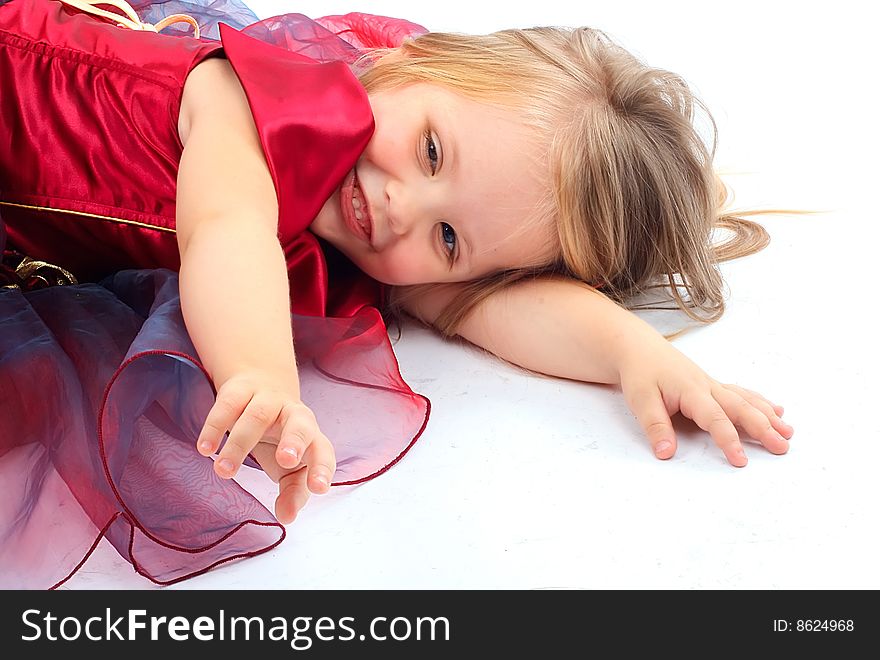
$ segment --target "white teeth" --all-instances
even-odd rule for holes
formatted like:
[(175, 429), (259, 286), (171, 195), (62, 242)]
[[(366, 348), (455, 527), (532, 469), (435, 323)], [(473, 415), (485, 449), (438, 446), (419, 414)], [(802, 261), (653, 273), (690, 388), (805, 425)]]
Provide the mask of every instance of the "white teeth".
[(367, 232), (369, 232), (367, 224), (365, 221), (366, 205), (364, 201), (360, 198), (361, 192), (356, 183), (352, 190), (352, 199), (351, 201), (355, 216), (360, 226)]

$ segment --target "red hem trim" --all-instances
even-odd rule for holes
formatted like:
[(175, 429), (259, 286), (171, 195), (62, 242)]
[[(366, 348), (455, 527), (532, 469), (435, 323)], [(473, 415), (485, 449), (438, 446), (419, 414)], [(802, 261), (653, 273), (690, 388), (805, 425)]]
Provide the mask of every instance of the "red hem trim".
[[(86, 562), (119, 516), (124, 516), (130, 526), (128, 558), (136, 572), (159, 586), (168, 586), (205, 573), (222, 564), (262, 554), (278, 546), (286, 537), (286, 528), (279, 522), (264, 522), (250, 519), (244, 521), (212, 543), (198, 548), (187, 548), (168, 543), (152, 535), (139, 521), (126, 505), (110, 473), (104, 444), (103, 427), (103, 416), (111, 388), (124, 369), (136, 360), (151, 355), (176, 356), (188, 360), (201, 370), (216, 396), (214, 384), (205, 368), (197, 358), (185, 353), (169, 350), (153, 350), (136, 353), (118, 367), (105, 388), (99, 413), (97, 426), (99, 450), (106, 478), (122, 510), (113, 515), (96, 537), (95, 541), (80, 561), (68, 575), (48, 589), (53, 590), (57, 589), (70, 579)], [(134, 552), (134, 528), (140, 530), (147, 538), (164, 547), (189, 554), (199, 554), (223, 542), (248, 524), (277, 527), (281, 530), (280, 538), (266, 547), (220, 559), (208, 566), (170, 580), (157, 580), (139, 565)], [(417, 433), (402, 451), (391, 461), (375, 472), (359, 479), (333, 483), (332, 486), (356, 485), (373, 479), (387, 471), (404, 457), (424, 432), (430, 417), (431, 403), (429, 398), (408, 388), (405, 390), (353, 381), (332, 375), (316, 365), (316, 369), (329, 378), (354, 385), (414, 396), (422, 399), (426, 406), (423, 422)], [(391, 349), (398, 377), (403, 382), (397, 357)], [(233, 481), (237, 488), (242, 487)]]
[[(282, 542), (286, 535), (286, 528), (279, 522), (264, 522), (250, 519), (244, 521), (212, 543), (198, 548), (188, 548), (168, 543), (152, 535), (139, 521), (126, 505), (111, 475), (105, 450), (103, 431), (103, 416), (111, 388), (123, 370), (137, 359), (150, 355), (177, 356), (188, 360), (201, 370), (214, 391), (213, 383), (200, 361), (187, 354), (176, 351), (151, 350), (138, 353), (132, 356), (118, 367), (105, 388), (98, 416), (98, 441), (100, 454), (106, 478), (127, 520), (131, 526), (131, 533), (129, 545), (129, 559), (136, 571), (158, 585), (169, 585), (204, 573), (220, 564), (237, 559), (261, 554), (275, 547)], [(280, 528), (281, 533), (279, 539), (266, 547), (245, 553), (241, 553), (225, 558), (197, 571), (166, 581), (156, 579), (141, 568), (135, 557), (133, 548), (135, 527), (148, 538), (159, 545), (173, 550), (190, 554), (197, 554), (216, 546), (224, 541), (248, 524)], [(102, 530), (98, 540), (93, 545), (86, 557), (90, 555), (117, 516), (123, 514), (119, 513)], [(235, 487), (242, 488), (234, 480)]]

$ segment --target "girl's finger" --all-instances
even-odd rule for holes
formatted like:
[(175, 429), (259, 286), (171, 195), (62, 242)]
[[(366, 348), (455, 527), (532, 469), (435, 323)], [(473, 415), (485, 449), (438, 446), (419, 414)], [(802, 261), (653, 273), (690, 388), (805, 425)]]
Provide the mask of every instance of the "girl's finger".
[(285, 469), (278, 465), (275, 456), (276, 445), (274, 444), (261, 441), (252, 450), (250, 454), (254, 457), (267, 476), (274, 482), (278, 483), (290, 470)]
[(681, 412), (696, 423), (701, 428), (709, 433), (717, 445), (722, 450), (730, 464), (737, 467), (744, 467), (748, 461), (742, 446), (737, 430), (724, 410), (714, 398), (702, 389), (682, 396), (681, 405)]
[(229, 478), (234, 476), (247, 456), (262, 438), (264, 434), (275, 422), (280, 412), (281, 406), (276, 400), (256, 395), (249, 403), (230, 431), (229, 438), (223, 447), (215, 464), (215, 470), (220, 477)]
[(303, 468), (285, 475), (279, 481), (279, 493), (275, 502), (275, 514), (278, 521), (287, 524), (293, 522), (297, 514), (306, 504), (310, 495), (306, 482), (307, 478), (307, 469)]
[(311, 492), (317, 494), (326, 493), (329, 489), (336, 469), (335, 452), (333, 447), (328, 438), (318, 430), (306, 450), (303, 460), (308, 466), (308, 487)]
[(303, 404), (290, 404), (283, 408), (280, 419), (283, 428), (276, 452), (276, 460), (282, 467), (294, 469), (302, 460), (306, 450), (315, 435), (320, 433), (315, 416), (311, 410)]
[(737, 391), (746, 398), (745, 393), (767, 403), (772, 409), (777, 416), (781, 416), (784, 412), (784, 407), (776, 404), (757, 392), (735, 384), (724, 383), (724, 386)]
[(737, 393), (766, 416), (775, 430), (787, 440), (791, 438), (794, 432), (793, 428), (782, 420), (775, 411), (782, 406), (776, 406), (756, 392), (735, 385), (725, 384), (724, 387)]
[(252, 396), (249, 392), (229, 388), (225, 389), (221, 388), (217, 395), (215, 402), (208, 414), (197, 441), (197, 450), (204, 456), (209, 456), (217, 451), (226, 432), (240, 416), (250, 401)]
[(676, 451), (676, 439), (671, 421), (660, 392), (656, 387), (645, 387), (633, 391), (627, 395), (628, 405), (636, 417), (651, 445), (655, 456), (661, 459), (670, 459)]
[(750, 436), (759, 441), (773, 454), (783, 454), (787, 452), (789, 447), (788, 442), (772, 425), (767, 415), (738, 393), (723, 386), (715, 386), (712, 391), (715, 399), (722, 407), (730, 420), (735, 424), (746, 431)]

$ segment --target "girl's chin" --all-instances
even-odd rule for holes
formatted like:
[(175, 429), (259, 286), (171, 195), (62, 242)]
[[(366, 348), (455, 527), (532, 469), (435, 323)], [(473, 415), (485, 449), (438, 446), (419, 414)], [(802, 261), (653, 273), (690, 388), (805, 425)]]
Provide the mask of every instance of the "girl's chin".
[(338, 241), (333, 238), (331, 228), (336, 227), (343, 228), (344, 224), (339, 206), (339, 190), (337, 189), (325, 203), (312, 222), (309, 227), (310, 231), (317, 236), (334, 244)]
[(374, 271), (376, 269), (371, 269), (368, 265), (364, 265), (354, 260), (352, 260), (355, 265), (365, 274), (369, 277), (378, 282), (385, 285), (389, 284), (386, 280), (383, 273)]
[(386, 273), (380, 269), (371, 268), (370, 264), (361, 262), (356, 258), (348, 257), (356, 267), (369, 277), (381, 284), (390, 286), (401, 285), (392, 278), (389, 278), (387, 273)]

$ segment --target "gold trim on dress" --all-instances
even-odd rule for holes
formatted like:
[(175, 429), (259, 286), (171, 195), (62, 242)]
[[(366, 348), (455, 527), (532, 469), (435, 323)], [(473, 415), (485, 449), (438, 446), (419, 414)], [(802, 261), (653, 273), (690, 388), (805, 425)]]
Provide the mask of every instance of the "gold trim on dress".
[[(0, 282), (7, 281), (12, 278), (15, 283), (0, 285), (0, 289), (23, 289), (28, 291), (49, 286), (78, 284), (76, 277), (69, 271), (59, 266), (40, 260), (36, 260), (18, 253), (23, 259), (11, 273), (12, 268), (2, 263), (2, 255), (0, 255)], [(116, 223), (131, 225), (176, 234), (176, 229), (166, 228), (139, 222), (73, 210), (52, 208), (0, 201), (0, 205), (43, 211), (66, 213), (99, 219)], [(49, 280), (50, 275), (54, 281)]]
[(3, 205), (41, 211), (46, 211), (66, 213), (105, 220), (122, 224), (127, 224), (150, 229), (172, 233), (176, 233), (176, 229), (162, 227), (140, 222), (85, 212), (58, 208), (37, 206), (10, 202), (4, 201), (0, 201), (0, 205)]
[[(63, 268), (45, 261), (35, 260), (25, 256), (19, 265), (15, 268), (15, 274), (25, 281), (32, 277), (43, 281), (46, 287), (56, 285), (62, 286), (79, 284), (76, 278), (72, 273)], [(55, 282), (50, 282), (47, 278), (47, 274), (40, 274), (40, 270), (47, 268), (54, 277)], [(54, 269), (58, 273), (51, 273)]]
[(12, 283), (0, 286), (0, 288), (19, 289), (30, 291), (55, 286), (66, 286), (79, 284), (77, 278), (69, 271), (61, 267), (42, 260), (36, 260), (11, 250), (11, 253), (17, 260), (20, 256), (21, 260), (15, 267), (4, 265), (0, 259), (0, 281), (12, 281)]
[[(194, 18), (186, 14), (175, 14), (167, 16), (154, 25), (142, 22), (133, 8), (124, 0), (59, 0), (63, 3), (74, 7), (86, 13), (114, 20), (119, 27), (126, 27), (133, 30), (158, 32), (170, 25), (181, 22), (192, 25), (195, 39), (200, 38), (200, 27)], [(51, 286), (75, 285), (79, 283), (72, 273), (57, 265), (23, 256), (21, 262), (16, 266), (13, 276), (29, 290)], [(42, 211), (66, 213), (173, 233), (177, 230), (128, 220), (84, 212), (0, 201), (0, 205), (4, 205)], [(99, 4), (110, 5), (120, 10), (127, 16), (95, 7)], [(19, 283), (0, 286), (0, 288), (22, 288)], [(1, 270), (12, 270), (4, 266)]]

